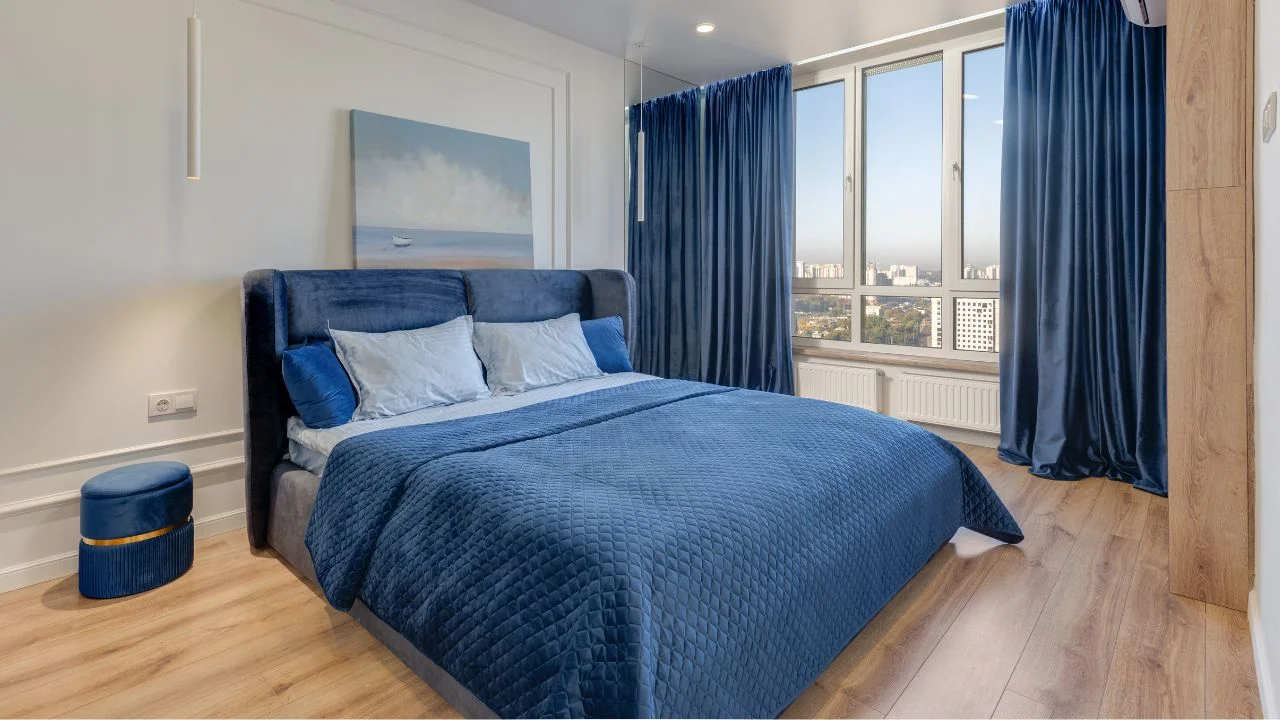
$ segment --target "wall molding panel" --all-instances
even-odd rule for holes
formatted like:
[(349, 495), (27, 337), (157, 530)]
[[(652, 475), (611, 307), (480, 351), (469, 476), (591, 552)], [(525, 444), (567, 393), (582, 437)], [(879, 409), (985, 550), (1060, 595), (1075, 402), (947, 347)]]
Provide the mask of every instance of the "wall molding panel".
[[(80, 491), (76, 489), (0, 505), (0, 520), (26, 513), (79, 503)], [(244, 457), (237, 457), (224, 460), (198, 464), (190, 466), (194, 482), (200, 480), (203, 476), (220, 471), (244, 467)]]
[[(351, 268), (353, 207), (348, 113), (360, 109), (527, 141), (530, 145), (536, 266), (546, 268), (624, 266), (624, 152), (618, 114), (624, 99), (623, 60), (459, 0), (223, 0), (200, 7), (204, 33), (204, 176), (199, 183), (184, 180), (185, 45), (182, 25), (191, 10), (167, 0), (124, 0), (86, 5), (78, 23), (67, 26), (60, 10), (41, 0), (12, 0), (2, 12), (10, 27), (26, 28), (0, 50), (6, 62), (33, 70), (3, 79), (4, 90), (18, 112), (2, 114), (0, 126), (24, 135), (24, 151), (13, 158), (12, 173), (28, 180), (0, 197), (0, 210), (15, 235), (38, 234), (51, 242), (24, 244), (0, 271), (0, 288), (26, 301), (28, 310), (0, 322), (15, 351), (6, 396), (13, 406), (0, 425), (13, 450), (0, 454), (0, 546), (0, 591), (74, 572), (79, 532), (79, 488), (89, 477), (113, 467), (153, 459), (179, 460), (193, 467), (198, 534), (244, 526), (243, 447), (238, 288), (241, 275), (252, 268)], [(148, 420), (140, 402), (149, 392), (196, 387), (202, 395), (198, 416)], [(88, 363), (66, 349), (81, 346), (92, 336), (97, 358)], [(67, 244), (93, 237), (84, 253), (67, 253)], [(71, 201), (81, 213), (57, 212)]]
[(235, 429), (185, 437), (94, 453), (37, 463), (0, 470), (0, 479), (21, 475), (60, 469), (78, 465), (102, 463), (126, 459), (130, 456), (151, 453), (161, 450), (175, 449), (188, 446), (208, 443), (238, 441), (243, 439), (243, 429)]
[(570, 159), (569, 154), (569, 99), (570, 73), (511, 53), (494, 46), (471, 40), (417, 23), (402, 16), (380, 11), (357, 3), (341, 0), (239, 0), (246, 4), (363, 37), (544, 88), (552, 92), (553, 122), (552, 246), (551, 269), (571, 267), (571, 231), (569, 217)]

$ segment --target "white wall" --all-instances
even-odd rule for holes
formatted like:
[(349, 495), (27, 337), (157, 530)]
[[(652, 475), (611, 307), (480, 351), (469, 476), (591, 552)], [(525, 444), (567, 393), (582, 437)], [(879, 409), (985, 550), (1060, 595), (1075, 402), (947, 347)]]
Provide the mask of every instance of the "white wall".
[(1255, 586), (1250, 611), (1264, 711), (1267, 717), (1280, 717), (1280, 624), (1280, 444), (1280, 373), (1280, 286), (1275, 281), (1280, 275), (1280, 176), (1280, 132), (1264, 145), (1261, 140), (1261, 110), (1268, 94), (1280, 89), (1280, 3), (1275, 0), (1260, 0), (1255, 5), (1257, 124), (1255, 138), (1255, 377), (1256, 513)]
[[(621, 267), (623, 262), (623, 61), (456, 0), (205, 0), (200, 3), (205, 48), (204, 179), (184, 181), (185, 21), (191, 5), (173, 0), (4, 0), (0, 10), (0, 342), (0, 590), (72, 572), (78, 532), (75, 490), (83, 480), (106, 467), (146, 458), (173, 457), (198, 466), (196, 515), (205, 534), (243, 524), (242, 407), (239, 278), (252, 268), (339, 268), (352, 266), (348, 110), (356, 108), (526, 140), (532, 146), (536, 258), (541, 267)], [(194, 416), (147, 422), (147, 393), (197, 387), (200, 411)]]

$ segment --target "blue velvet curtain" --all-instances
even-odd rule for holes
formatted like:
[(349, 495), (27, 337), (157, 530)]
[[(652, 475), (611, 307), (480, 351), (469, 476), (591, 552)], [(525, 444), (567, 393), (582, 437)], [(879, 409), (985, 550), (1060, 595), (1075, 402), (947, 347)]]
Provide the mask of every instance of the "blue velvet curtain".
[(1051, 479), (1108, 476), (1158, 494), (1166, 494), (1165, 303), (1165, 31), (1130, 24), (1116, 0), (1032, 0), (1007, 9), (1002, 202), (1001, 457)]
[[(639, 372), (791, 394), (793, 390), (790, 317), (791, 267), (794, 219), (794, 129), (790, 66), (768, 70), (645, 102), (642, 121), (639, 105), (630, 109), (631, 194), (628, 263), (639, 289), (636, 365)], [(637, 222), (637, 132), (643, 124), (646, 137), (646, 222)]]
[[(630, 189), (628, 266), (637, 283), (635, 367), (638, 371), (667, 378), (702, 380), (701, 359), (702, 256), (700, 245), (701, 200), (699, 176), (701, 90), (693, 89), (645, 102), (642, 121), (639, 104), (630, 108)], [(645, 171), (646, 222), (637, 221), (637, 131), (643, 126), (646, 137)]]
[(704, 222), (705, 244), (703, 323), (706, 330), (702, 352), (702, 365), (707, 382), (793, 394), (791, 327), (791, 263), (794, 229), (794, 107), (791, 66), (784, 66), (709, 85), (706, 90), (704, 156)]

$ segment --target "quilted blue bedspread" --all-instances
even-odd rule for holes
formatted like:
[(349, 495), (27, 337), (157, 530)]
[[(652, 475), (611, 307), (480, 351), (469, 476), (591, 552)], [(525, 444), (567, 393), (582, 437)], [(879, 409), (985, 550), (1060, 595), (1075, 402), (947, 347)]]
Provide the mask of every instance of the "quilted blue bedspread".
[(957, 448), (925, 430), (878, 414), (824, 402), (681, 381), (652, 380), (490, 415), (376, 432), (343, 441), (330, 456), (306, 535), (323, 591), (334, 606), (348, 610), (357, 598), (503, 717), (772, 717), (783, 710), (961, 525), (1009, 543), (1021, 540), (1021, 530), (978, 470)]

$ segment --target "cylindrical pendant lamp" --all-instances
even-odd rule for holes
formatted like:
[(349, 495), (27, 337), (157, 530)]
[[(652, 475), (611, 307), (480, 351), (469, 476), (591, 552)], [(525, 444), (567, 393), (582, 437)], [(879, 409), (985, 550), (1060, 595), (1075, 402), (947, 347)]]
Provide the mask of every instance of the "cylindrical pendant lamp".
[(199, 180), (201, 175), (202, 93), (202, 66), (201, 23), (193, 4), (193, 13), (187, 22), (187, 180)]

